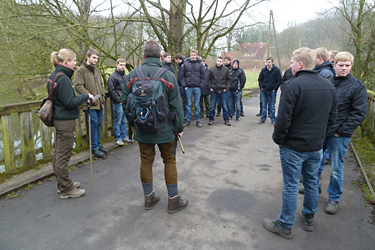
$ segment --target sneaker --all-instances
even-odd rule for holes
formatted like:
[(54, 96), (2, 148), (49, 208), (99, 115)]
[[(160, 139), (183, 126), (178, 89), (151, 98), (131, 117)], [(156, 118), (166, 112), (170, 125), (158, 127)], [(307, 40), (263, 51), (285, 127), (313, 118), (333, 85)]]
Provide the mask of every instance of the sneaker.
[(244, 117), (244, 113), (241, 113), (240, 116)]
[(99, 150), (106, 154), (109, 152), (109, 149), (105, 148), (101, 145), (99, 145)]
[(284, 238), (289, 239), (293, 238), (293, 234), (291, 233), (291, 229), (286, 228), (281, 225), (278, 221), (279, 220), (273, 221), (267, 218), (266, 217), (263, 221), (263, 224), (264, 228), (271, 232), (276, 234)]
[(309, 231), (310, 232), (314, 231), (313, 225), (314, 215), (315, 214), (305, 214), (301, 213), (301, 216), (302, 226), (305, 231)]
[(131, 140), (130, 137), (127, 141), (127, 143), (131, 143), (135, 141), (134, 140), (133, 137)]
[(125, 145), (124, 144), (123, 140), (117, 140), (116, 143), (117, 145), (121, 146)]
[(225, 121), (224, 124), (227, 126), (231, 126), (231, 123), (229, 121)]
[(209, 120), (208, 125), (212, 125), (214, 122), (215, 121), (210, 121)]
[(96, 157), (104, 157), (105, 155), (105, 153), (101, 151), (99, 149), (97, 150), (92, 150), (92, 154)]
[[(78, 182), (73, 182), (73, 186), (74, 188), (78, 188), (80, 185), (80, 183)], [(61, 191), (59, 190), (56, 191), (58, 192), (56, 193), (61, 194)]]
[(190, 121), (186, 121), (183, 125), (185, 127), (190, 126)]
[(216, 117), (220, 117), (220, 113), (218, 113), (217, 112)]
[(257, 114), (255, 115), (258, 117), (262, 115), (262, 113), (260, 112)]
[(326, 213), (328, 214), (335, 215), (338, 211), (339, 207), (338, 205), (338, 201), (329, 201), (329, 202), (326, 207), (325, 210)]
[(258, 123), (259, 124), (264, 124), (266, 122), (264, 120), (260, 119)]
[(126, 137), (121, 140), (124, 142), (129, 142), (129, 139), (127, 135)]
[(199, 121), (197, 122), (196, 123), (197, 128), (198, 127), (202, 127), (201, 123)]
[(239, 117), (235, 119), (236, 122), (240, 121), (240, 117)]
[(77, 198), (84, 195), (85, 194), (85, 190), (84, 189), (74, 188), (72, 190), (66, 193), (61, 193), (60, 196), (61, 199), (73, 198)]

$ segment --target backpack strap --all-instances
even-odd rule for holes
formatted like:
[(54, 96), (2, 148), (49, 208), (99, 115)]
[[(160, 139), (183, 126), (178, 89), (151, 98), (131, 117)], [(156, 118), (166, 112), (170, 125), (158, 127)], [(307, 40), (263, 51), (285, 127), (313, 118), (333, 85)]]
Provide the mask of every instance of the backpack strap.
[(57, 80), (58, 76), (63, 75), (65, 74), (61, 72), (58, 72), (54, 77), (52, 83), (51, 82), (51, 87), (49, 93), (48, 100), (52, 100), (53, 91), (56, 85), (55, 82)]
[(145, 77), (141, 69), (141, 66), (139, 66), (135, 68), (136, 73), (140, 81), (146, 80), (145, 79)]
[(167, 71), (167, 70), (168, 69), (163, 67), (159, 69), (152, 78), (152, 80), (158, 80), (158, 79), (163, 73)]

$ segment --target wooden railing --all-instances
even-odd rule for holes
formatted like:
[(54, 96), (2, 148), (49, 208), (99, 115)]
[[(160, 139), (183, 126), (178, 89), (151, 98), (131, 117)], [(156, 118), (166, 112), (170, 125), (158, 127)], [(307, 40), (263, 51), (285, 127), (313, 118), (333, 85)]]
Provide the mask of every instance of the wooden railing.
[[(37, 164), (37, 160), (48, 161), (52, 159), (55, 134), (55, 129), (52, 127), (47, 127), (38, 119), (37, 112), (40, 107), (40, 101), (0, 106), (0, 134), (3, 144), (0, 148), (3, 152), (2, 157), (0, 153), (0, 166), (2, 166), (2, 171), (8, 173), (14, 172), (18, 167), (28, 168)], [(79, 118), (76, 121), (76, 135), (74, 148), (78, 149), (88, 145), (87, 128), (87, 122), (84, 114), (81, 110)], [(106, 139), (112, 135), (113, 111), (110, 98), (106, 97), (105, 107), (103, 114), (103, 120), (101, 126), (101, 139)]]
[(366, 134), (373, 144), (375, 144), (375, 93), (371, 91), (368, 91), (368, 106), (366, 119), (362, 125), (362, 129)]

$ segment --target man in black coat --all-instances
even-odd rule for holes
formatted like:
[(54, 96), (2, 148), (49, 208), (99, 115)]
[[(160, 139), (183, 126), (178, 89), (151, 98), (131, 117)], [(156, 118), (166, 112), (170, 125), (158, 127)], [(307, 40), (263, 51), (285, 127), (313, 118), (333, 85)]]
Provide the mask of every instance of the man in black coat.
[(348, 52), (339, 52), (336, 56), (334, 61), (335, 77), (330, 78), (331, 81), (336, 90), (338, 103), (336, 123), (328, 130), (327, 137), (325, 141), (329, 154), (331, 173), (330, 181), (328, 189), (329, 197), (329, 201), (325, 209), (326, 213), (333, 215), (336, 214), (339, 208), (338, 203), (343, 192), (342, 186), (343, 182), (343, 167), (344, 157), (351, 137), (357, 127), (365, 120), (367, 111), (367, 91), (365, 85), (359, 80), (350, 74), (351, 69), (354, 59), (353, 55)]
[(111, 74), (108, 80), (108, 91), (113, 103), (114, 118), (113, 123), (113, 128), (115, 140), (117, 145), (124, 145), (124, 141), (131, 142), (127, 135), (127, 128), (126, 123), (127, 121), (123, 110), (122, 103), (122, 93), (124, 86), (124, 81), (126, 76), (125, 74), (126, 60), (120, 57), (116, 62), (116, 67), (115, 72)]
[(302, 226), (305, 231), (314, 231), (313, 224), (314, 215), (318, 210), (318, 201), (319, 197), (318, 184), (318, 178), (317, 174), (322, 156), (322, 149), (327, 130), (331, 128), (335, 121), (336, 113), (336, 95), (335, 90), (329, 81), (319, 76), (316, 71), (312, 70), (315, 64), (315, 52), (308, 48), (300, 48), (293, 52), (290, 68), (295, 76), (288, 84), (284, 86), (280, 101), (278, 113), (275, 124), (272, 138), (279, 147), (283, 178), (282, 212), (275, 221), (265, 218), (262, 225), (268, 230), (285, 238), (289, 239), (293, 237), (291, 230), (295, 219), (294, 215), (297, 208), (298, 196), (298, 187), (301, 173), (303, 176), (303, 181), (305, 188), (305, 193), (303, 207), (301, 211)]
[(242, 90), (244, 88), (246, 81), (246, 76), (243, 70), (239, 66), (239, 60), (234, 60), (232, 65), (232, 69), (230, 70), (231, 82), (229, 89), (229, 115), (231, 119), (236, 113), (236, 121), (240, 121), (240, 116), (242, 112), (241, 102)]

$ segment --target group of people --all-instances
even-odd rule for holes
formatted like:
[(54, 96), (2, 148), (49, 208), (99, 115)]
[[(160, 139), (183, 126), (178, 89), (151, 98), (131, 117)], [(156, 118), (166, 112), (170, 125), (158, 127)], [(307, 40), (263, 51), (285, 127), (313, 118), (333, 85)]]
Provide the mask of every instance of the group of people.
[[(193, 49), (190, 53), (190, 58), (184, 59), (180, 53), (175, 56), (175, 60), (178, 64), (177, 78), (181, 95), (183, 101), (184, 113), (186, 120), (183, 126), (190, 126), (192, 117), (193, 101), (194, 100), (196, 126), (202, 127), (200, 120), (204, 115), (205, 108), (206, 117), (209, 118), (208, 125), (213, 125), (215, 117), (220, 116), (221, 108), (223, 111), (224, 125), (231, 126), (230, 120), (235, 116), (237, 122), (240, 120), (240, 116), (244, 115), (241, 101), (242, 91), (246, 82), (246, 76), (244, 70), (239, 67), (239, 60), (234, 60), (232, 66), (230, 57), (226, 56), (223, 63), (223, 58), (219, 56), (216, 61), (216, 65), (208, 69), (206, 62), (200, 55), (197, 50)], [(170, 68), (170, 64), (164, 54), (165, 67)]]
[[(331, 164), (331, 175), (328, 189), (329, 200), (325, 210), (328, 214), (336, 214), (342, 193), (344, 156), (353, 132), (365, 120), (367, 109), (367, 94), (365, 84), (350, 74), (354, 58), (349, 52), (338, 52), (332, 65), (328, 60), (327, 51), (321, 48), (314, 50), (307, 48), (301, 48), (294, 51), (290, 62), (291, 78), (283, 83), (278, 115), (274, 115), (274, 101), (281, 82), (281, 73), (273, 63), (273, 58), (267, 58), (267, 64), (259, 76), (261, 95), (261, 120), (266, 121), (269, 105), (271, 120), (274, 125), (273, 140), (280, 148), (280, 155), (283, 177), (283, 196), (282, 211), (276, 220), (264, 219), (263, 226), (268, 230), (290, 240), (293, 236), (291, 230), (293, 226), (297, 207), (298, 190), (301, 174), (304, 187), (304, 201), (301, 216), (303, 227), (306, 231), (313, 231), (314, 216), (318, 209), (319, 191), (319, 168), (324, 161), (323, 146)], [(168, 119), (159, 133), (147, 133), (135, 130), (135, 138), (138, 142), (140, 157), (140, 177), (144, 193), (144, 208), (148, 210), (153, 208), (161, 198), (154, 189), (152, 167), (155, 155), (155, 145), (157, 145), (164, 163), (165, 181), (168, 194), (168, 213), (174, 213), (188, 206), (188, 200), (179, 194), (175, 150), (177, 138), (183, 135), (185, 114), (187, 127), (191, 121), (193, 95), (195, 105), (196, 123), (199, 128), (201, 118), (199, 102), (203, 88), (209, 88), (210, 102), (209, 124), (213, 125), (217, 101), (221, 104), (225, 124), (230, 125), (229, 120), (234, 114), (239, 121), (242, 110), (240, 94), (247, 79), (237, 60), (233, 60), (232, 68), (224, 67), (222, 57), (217, 57), (216, 65), (207, 70), (195, 49), (190, 52), (190, 58), (184, 60), (180, 54), (175, 57), (178, 66), (177, 79), (174, 74), (170, 54), (165, 53), (163, 65), (160, 45), (155, 40), (149, 40), (143, 47), (144, 60), (140, 68), (144, 75), (151, 78), (163, 67), (170, 68), (157, 79), (163, 82), (162, 91), (166, 97), (169, 110), (176, 113), (178, 124)], [(105, 99), (103, 85), (99, 71), (96, 65), (100, 54), (91, 48), (87, 53), (85, 63), (76, 70), (74, 79), (75, 89), (71, 81), (76, 63), (76, 54), (67, 48), (57, 52), (52, 53), (51, 60), (55, 68), (48, 81), (47, 91), (53, 86), (54, 124), (56, 131), (56, 139), (53, 166), (60, 198), (75, 198), (84, 195), (85, 190), (79, 188), (80, 182), (74, 182), (69, 178), (68, 165), (74, 141), (75, 129), (75, 120), (79, 115), (79, 105), (84, 110), (87, 119), (91, 119), (91, 133), (93, 154), (100, 157), (109, 151), (100, 144), (100, 126)], [(116, 144), (129, 140), (123, 128), (126, 123), (123, 113), (129, 95), (140, 80), (135, 69), (126, 76), (124, 72), (126, 62), (123, 58), (116, 61), (116, 69), (109, 79), (109, 88), (118, 127), (114, 127)], [(88, 114), (88, 103), (91, 107), (91, 115)], [(54, 79), (58, 72), (64, 73)], [(228, 98), (232, 100), (228, 109)], [(268, 82), (271, 78), (275, 84)]]
[[(343, 169), (344, 157), (351, 137), (357, 127), (364, 121), (367, 111), (367, 91), (365, 85), (350, 73), (354, 59), (353, 55), (348, 52), (336, 52), (333, 61), (329, 61), (330, 56), (326, 49), (320, 48), (314, 50), (304, 47), (294, 51), (291, 58), (290, 68), (292, 74), (291, 79), (283, 83), (278, 113), (274, 121), (274, 131), (272, 137), (274, 141), (279, 147), (283, 179), (282, 210), (276, 220), (264, 219), (263, 226), (268, 230), (285, 238), (289, 239), (293, 237), (292, 230), (295, 219), (295, 213), (297, 206), (298, 193), (304, 193), (303, 207), (300, 214), (303, 229), (310, 232), (314, 230), (314, 216), (318, 209), (319, 193), (321, 192), (319, 179), (324, 161), (323, 152), (327, 153), (331, 169), (328, 189), (329, 197), (325, 210), (327, 214), (333, 215), (338, 212), (340, 198), (343, 192)], [(262, 120), (266, 113), (264, 101), (273, 101), (262, 97)], [(303, 188), (299, 190), (300, 176), (302, 175)], [(273, 69), (267, 66), (264, 71)]]

